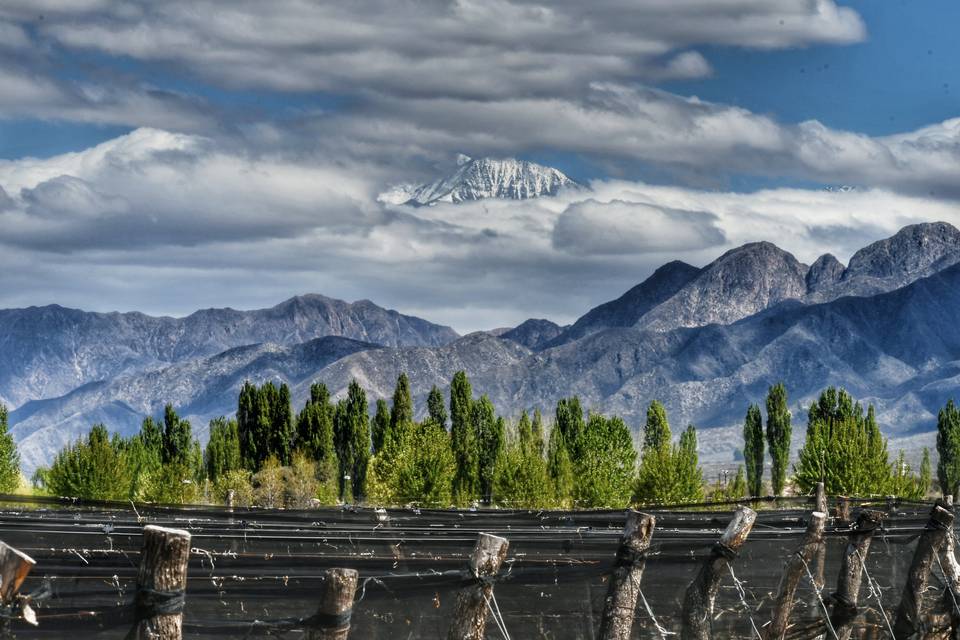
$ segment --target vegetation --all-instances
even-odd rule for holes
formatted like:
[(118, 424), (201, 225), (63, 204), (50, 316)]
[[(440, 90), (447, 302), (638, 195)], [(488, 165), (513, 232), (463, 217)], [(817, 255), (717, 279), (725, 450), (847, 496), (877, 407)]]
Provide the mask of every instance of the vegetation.
[(743, 432), (744, 442), (743, 452), (746, 466), (746, 488), (751, 496), (762, 496), (764, 463), (764, 442), (763, 421), (760, 408), (757, 404), (750, 404), (745, 419)]
[(782, 495), (785, 484), (791, 438), (791, 416), (788, 405), (786, 388), (783, 383), (779, 383), (769, 389), (766, 401), (767, 415), (766, 437), (771, 457), (771, 483), (774, 496)]
[[(399, 374), (391, 399), (377, 398), (372, 416), (366, 392), (355, 379), (337, 400), (323, 383), (313, 384), (303, 408), (294, 416), (287, 385), (245, 383), (239, 392), (236, 419), (218, 418), (210, 421), (208, 446), (202, 450), (189, 422), (168, 405), (160, 418), (147, 417), (134, 437), (111, 436), (103, 425), (94, 425), (89, 434), (64, 448), (50, 465), (33, 476), (37, 491), (88, 498), (178, 503), (204, 501), (286, 508), (354, 501), (439, 507), (481, 504), (517, 508), (621, 508), (631, 504), (678, 504), (703, 502), (706, 488), (698, 459), (697, 431), (691, 424), (674, 440), (665, 407), (655, 400), (648, 407), (638, 450), (629, 427), (620, 418), (586, 411), (577, 396), (558, 400), (552, 424), (545, 422), (540, 412), (523, 412), (514, 423), (499, 414), (488, 396), (474, 398), (470, 381), (462, 370), (452, 377), (447, 405), (438, 386), (429, 389), (422, 421), (418, 421), (408, 376)], [(806, 493), (822, 481), (830, 494), (924, 497), (930, 489), (932, 472), (929, 451), (915, 472), (901, 453), (892, 463), (871, 406), (865, 410), (845, 390), (829, 388), (809, 407), (806, 438), (790, 478), (786, 475), (792, 422), (785, 387), (781, 384), (770, 387), (766, 400), (766, 430), (760, 405), (750, 404), (743, 422), (744, 462), (732, 479), (709, 488), (713, 500), (735, 500), (762, 493), (765, 449), (771, 451), (773, 492), (783, 494), (789, 479), (795, 492)], [(939, 479), (953, 493), (960, 484), (960, 413), (951, 401), (941, 412), (938, 427)], [(7, 429), (7, 411), (0, 406), (0, 482), (13, 489), (19, 478), (18, 456)]]
[(0, 404), (0, 493), (13, 493), (20, 485), (20, 475), (19, 456), (12, 436), (8, 430), (8, 411), (5, 405)]

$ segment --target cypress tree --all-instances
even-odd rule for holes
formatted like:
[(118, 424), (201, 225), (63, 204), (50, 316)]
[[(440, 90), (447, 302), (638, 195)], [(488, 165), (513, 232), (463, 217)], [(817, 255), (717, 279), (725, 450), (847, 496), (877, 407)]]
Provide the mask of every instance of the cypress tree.
[(390, 428), (390, 410), (387, 402), (383, 399), (378, 399), (376, 403), (376, 411), (372, 421), (371, 429), (373, 452), (380, 453), (383, 449), (386, 436)]
[(428, 396), (428, 416), (433, 423), (446, 429), (447, 421), (447, 412), (444, 403), (443, 395), (440, 389), (434, 384)]
[(785, 484), (791, 438), (791, 415), (789, 411), (786, 388), (783, 383), (779, 383), (769, 388), (766, 401), (767, 415), (766, 437), (772, 461), (771, 468), (771, 483), (774, 495), (782, 495)]
[(936, 445), (939, 457), (937, 469), (937, 476), (943, 495), (952, 495), (956, 498), (960, 498), (960, 412), (951, 398), (938, 414), (937, 431), (937, 440)]
[(479, 492), (478, 477), (478, 450), (472, 426), (472, 388), (465, 372), (460, 370), (454, 374), (450, 388), (450, 410), (452, 446), (457, 467), (454, 482), (454, 500), (460, 504), (465, 504), (476, 498)]
[(669, 447), (671, 440), (671, 432), (666, 413), (665, 407), (658, 400), (653, 400), (649, 406), (647, 411), (646, 422), (644, 428), (644, 434), (643, 447), (644, 451), (664, 448)]
[(765, 457), (763, 421), (760, 407), (755, 404), (750, 404), (745, 419), (743, 432), (744, 444), (743, 450), (746, 469), (746, 485), (751, 496), (758, 496), (762, 495), (764, 461)]
[(12, 493), (20, 486), (20, 458), (14, 440), (8, 429), (8, 411), (5, 405), (0, 404), (0, 493)]
[(688, 425), (687, 429), (682, 432), (678, 443), (676, 460), (679, 492), (690, 502), (700, 502), (703, 498), (703, 482), (702, 471), (699, 466), (698, 457), (698, 448), (696, 430), (693, 425)]

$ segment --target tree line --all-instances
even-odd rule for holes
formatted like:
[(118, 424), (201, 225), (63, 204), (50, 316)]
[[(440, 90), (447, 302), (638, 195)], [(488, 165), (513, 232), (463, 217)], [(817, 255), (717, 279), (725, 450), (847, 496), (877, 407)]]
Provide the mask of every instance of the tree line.
[[(805, 439), (790, 469), (792, 427), (786, 387), (780, 383), (769, 388), (764, 403), (749, 405), (743, 424), (743, 463), (732, 480), (707, 487), (698, 460), (697, 430), (690, 424), (675, 439), (663, 404), (651, 401), (637, 442), (622, 418), (584, 410), (578, 397), (559, 399), (549, 420), (536, 410), (507, 421), (486, 395), (475, 397), (465, 371), (454, 374), (447, 398), (435, 385), (427, 396), (424, 419), (416, 420), (408, 376), (400, 373), (391, 399), (378, 399), (371, 405), (360, 382), (353, 380), (341, 398), (333, 398), (324, 383), (314, 383), (303, 407), (294, 413), (288, 385), (245, 383), (239, 393), (235, 418), (219, 417), (210, 422), (208, 444), (202, 449), (189, 424), (168, 404), (161, 419), (145, 418), (138, 433), (125, 439), (98, 424), (84, 437), (62, 449), (49, 467), (38, 470), (32, 479), (36, 491), (89, 498), (171, 502), (225, 502), (229, 497), (238, 505), (305, 507), (314, 504), (365, 502), (432, 506), (479, 505), (525, 508), (593, 508), (658, 503), (677, 504), (703, 501), (707, 495), (723, 501), (786, 492), (809, 493), (819, 481), (834, 495), (895, 495), (919, 499), (931, 490), (932, 474), (928, 451), (916, 473), (899, 453), (892, 461), (871, 405), (865, 409), (843, 389), (827, 388), (808, 409)], [(939, 485), (954, 494), (960, 491), (960, 411), (951, 400), (939, 413), (937, 444)], [(0, 490), (6, 477), (19, 478), (16, 449), (6, 429), (6, 409), (0, 410)], [(769, 454), (769, 484), (765, 479)]]

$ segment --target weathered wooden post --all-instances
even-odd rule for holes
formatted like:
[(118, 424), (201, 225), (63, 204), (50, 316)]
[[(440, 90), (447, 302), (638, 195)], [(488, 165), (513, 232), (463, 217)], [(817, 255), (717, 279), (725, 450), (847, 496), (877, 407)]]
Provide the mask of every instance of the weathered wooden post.
[(837, 500), (836, 513), (837, 520), (842, 523), (849, 523), (851, 519), (850, 510), (850, 502), (848, 497), (844, 496), (838, 496)]
[[(817, 546), (815, 561), (814, 582), (817, 591), (823, 590), (825, 583), (826, 544), (821, 535), (821, 539)], [(825, 486), (823, 482), (818, 482), (816, 486), (816, 501), (814, 511), (829, 515), (827, 496), (825, 490)]]
[(337, 568), (326, 570), (324, 577), (324, 583), (317, 612), (313, 617), (311, 624), (306, 634), (306, 640), (347, 640), (349, 634), (353, 604), (358, 578), (358, 573), (355, 569)]
[(469, 571), (475, 583), (467, 586), (459, 592), (453, 613), (453, 618), (447, 634), (448, 640), (483, 640), (485, 631), (488, 603), (493, 595), (493, 581), (506, 557), (509, 542), (504, 538), (481, 532), (469, 560)]
[[(943, 560), (943, 570), (948, 583), (943, 596), (943, 608), (949, 612), (950, 628), (954, 637), (960, 636), (960, 564), (957, 560), (955, 551), (956, 537), (954, 528), (950, 526), (942, 552)], [(953, 513), (953, 495), (945, 495), (942, 500), (943, 507)]]
[[(16, 597), (21, 585), (36, 563), (30, 556), (0, 541), (0, 603), (7, 606), (11, 605)], [(37, 625), (35, 614), (29, 605), (29, 601), (21, 601), (20, 606), (21, 613), (26, 621), (31, 624)], [(9, 618), (0, 618), (0, 631), (8, 628)]]
[(630, 509), (627, 513), (627, 519), (616, 555), (616, 564), (609, 583), (599, 634), (600, 640), (629, 640), (631, 633), (643, 570), (645, 565), (645, 555), (650, 546), (655, 524), (655, 517)]
[(767, 627), (764, 634), (767, 640), (780, 640), (784, 638), (794, 604), (794, 599), (799, 582), (808, 570), (808, 566), (813, 560), (821, 544), (827, 514), (816, 510), (811, 515), (805, 534), (798, 549), (790, 556), (782, 573), (779, 590), (774, 606), (771, 622)]
[(830, 621), (836, 633), (838, 640), (849, 640), (858, 612), (858, 602), (864, 564), (868, 554), (874, 531), (880, 524), (886, 515), (881, 511), (863, 510), (859, 515), (847, 545), (842, 561), (837, 590), (831, 597), (833, 604)]
[(937, 555), (943, 547), (949, 532), (953, 527), (954, 514), (941, 506), (936, 504), (931, 512), (930, 518), (918, 541), (896, 616), (893, 629), (896, 638), (908, 638), (917, 633), (922, 623), (920, 616), (923, 602), (923, 597), (931, 567)]
[(191, 534), (184, 530), (166, 528), (148, 524), (143, 530), (143, 542), (137, 580), (135, 603), (135, 617), (133, 637), (140, 640), (182, 640), (182, 611), (184, 606), (187, 581), (187, 567), (189, 559)]
[(713, 548), (711, 556), (703, 564), (698, 574), (687, 588), (684, 600), (682, 614), (682, 640), (709, 640), (711, 636), (711, 624), (714, 605), (720, 582), (724, 571), (737, 556), (748, 536), (756, 519), (756, 511), (742, 506), (735, 511), (733, 518), (720, 538)]

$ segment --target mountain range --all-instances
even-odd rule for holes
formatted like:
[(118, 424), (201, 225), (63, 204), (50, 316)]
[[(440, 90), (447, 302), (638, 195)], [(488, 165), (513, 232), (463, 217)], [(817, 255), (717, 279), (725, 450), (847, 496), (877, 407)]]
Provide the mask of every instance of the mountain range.
[(846, 265), (826, 254), (809, 266), (769, 242), (751, 243), (729, 251), (702, 268), (671, 261), (618, 298), (588, 311), (569, 327), (536, 318), (509, 329), (459, 336), (450, 329), (363, 302), (350, 303), (306, 295), (260, 311), (207, 310), (179, 319), (130, 314), (96, 314), (54, 307), (0, 311), (0, 349), (6, 364), (0, 372), (0, 396), (14, 408), (11, 419), (27, 471), (49, 461), (55, 451), (99, 420), (124, 433), (134, 433), (144, 415), (159, 413), (171, 401), (203, 437), (208, 419), (234, 411), (237, 391), (244, 380), (288, 382), (298, 406), (307, 398), (311, 381), (322, 380), (338, 395), (356, 377), (372, 399), (389, 396), (401, 370), (409, 375), (416, 405), (421, 411), (431, 385), (447, 385), (456, 370), (467, 370), (476, 394), (485, 393), (509, 416), (537, 406), (548, 412), (559, 397), (578, 394), (588, 408), (620, 414), (636, 429), (642, 425), (647, 404), (656, 397), (665, 403), (675, 427), (691, 422), (702, 428), (701, 455), (706, 460), (732, 461), (739, 438), (735, 433), (749, 403), (762, 401), (768, 386), (782, 379), (788, 387), (797, 433), (802, 435), (806, 405), (827, 385), (844, 385), (856, 398), (875, 404), (879, 422), (890, 437), (905, 438), (934, 429), (936, 410), (960, 388), (960, 333), (955, 328), (960, 305), (960, 231), (945, 222), (913, 225), (858, 251)]

